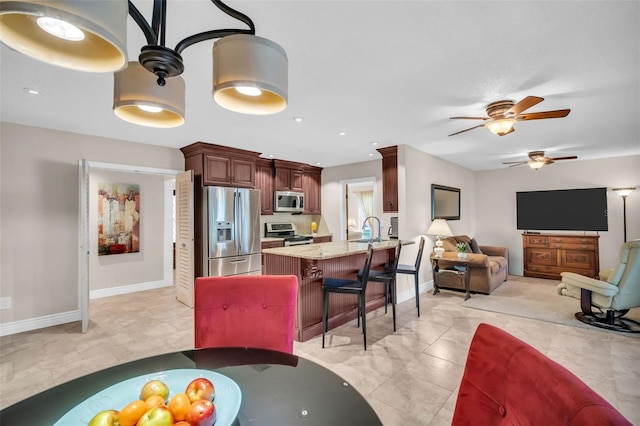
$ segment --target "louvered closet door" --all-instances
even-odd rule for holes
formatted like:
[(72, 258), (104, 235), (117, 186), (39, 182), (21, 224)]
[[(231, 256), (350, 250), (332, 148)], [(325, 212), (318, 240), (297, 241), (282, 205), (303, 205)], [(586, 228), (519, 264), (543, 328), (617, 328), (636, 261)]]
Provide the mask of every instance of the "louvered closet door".
[(194, 306), (194, 196), (193, 171), (189, 170), (176, 176), (176, 282), (174, 283), (176, 290), (176, 299), (190, 307)]

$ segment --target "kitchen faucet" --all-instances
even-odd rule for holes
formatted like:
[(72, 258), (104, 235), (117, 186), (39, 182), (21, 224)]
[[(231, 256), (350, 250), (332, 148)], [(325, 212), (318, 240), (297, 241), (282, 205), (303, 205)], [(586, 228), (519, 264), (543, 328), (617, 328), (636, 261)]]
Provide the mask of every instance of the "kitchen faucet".
[[(366, 218), (365, 219), (362, 226), (363, 230), (366, 225), (366, 224), (369, 219), (373, 219), (377, 220), (378, 224), (378, 238), (376, 239), (378, 242), (382, 241), (381, 232), (381, 222), (379, 218), (375, 216), (370, 216)], [(371, 237), (371, 241), (374, 241), (373, 234)]]

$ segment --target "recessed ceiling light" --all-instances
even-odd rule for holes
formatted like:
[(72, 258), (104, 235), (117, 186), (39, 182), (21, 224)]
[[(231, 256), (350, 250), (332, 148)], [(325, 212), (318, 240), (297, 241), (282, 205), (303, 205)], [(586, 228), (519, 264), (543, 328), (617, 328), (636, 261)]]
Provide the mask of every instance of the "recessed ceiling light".
[(378, 144), (378, 142), (374, 142), (376, 141), (370, 143), (374, 146), (377, 146)]
[(40, 91), (26, 87), (22, 89), (28, 93), (34, 95), (38, 95)]
[(314, 163), (318, 166), (319, 166), (322, 164), (319, 162)]
[(268, 156), (269, 158), (273, 158), (274, 156), (274, 154), (269, 154)]
[(304, 119), (304, 117), (298, 116), (297, 117), (293, 117), (293, 120), (299, 123), (303, 121)]
[(347, 135), (346, 134), (346, 131), (340, 131), (339, 130), (338, 135), (343, 136)]
[(375, 155), (372, 153), (367, 154), (370, 156), (371, 156)]

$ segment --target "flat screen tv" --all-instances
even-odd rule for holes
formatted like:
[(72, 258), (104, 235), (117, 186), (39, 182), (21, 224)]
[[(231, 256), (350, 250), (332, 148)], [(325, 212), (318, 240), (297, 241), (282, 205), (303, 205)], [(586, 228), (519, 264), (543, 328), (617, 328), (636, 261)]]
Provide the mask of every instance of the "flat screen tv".
[(575, 189), (517, 192), (516, 196), (517, 208), (517, 230), (560, 230), (583, 231), (608, 231), (606, 188), (587, 188), (585, 189)]

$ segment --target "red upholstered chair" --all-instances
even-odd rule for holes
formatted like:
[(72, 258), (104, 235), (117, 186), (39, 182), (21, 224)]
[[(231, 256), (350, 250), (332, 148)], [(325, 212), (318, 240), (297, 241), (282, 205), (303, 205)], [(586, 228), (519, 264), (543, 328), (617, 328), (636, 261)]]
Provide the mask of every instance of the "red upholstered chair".
[(456, 403), (452, 425), (570, 425), (581, 426), (632, 425), (610, 404), (564, 367), (553, 361), (529, 345), (500, 329), (486, 324), (480, 324), (472, 340)]
[(214, 277), (200, 277), (195, 279), (194, 313), (194, 325), (195, 347), (249, 347), (269, 349), (289, 353), (293, 353), (293, 346), (298, 286), (297, 277), (290, 275), (274, 276), (255, 275), (249, 276)]

